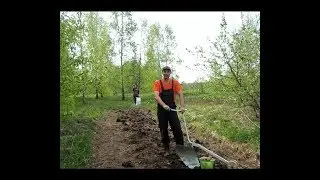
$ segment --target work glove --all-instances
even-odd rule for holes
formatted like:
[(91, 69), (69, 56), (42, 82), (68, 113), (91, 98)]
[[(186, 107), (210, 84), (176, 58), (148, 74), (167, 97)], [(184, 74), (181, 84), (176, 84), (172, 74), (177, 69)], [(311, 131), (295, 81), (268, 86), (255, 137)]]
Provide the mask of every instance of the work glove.
[(168, 111), (170, 110), (170, 107), (168, 105), (164, 105), (163, 108)]

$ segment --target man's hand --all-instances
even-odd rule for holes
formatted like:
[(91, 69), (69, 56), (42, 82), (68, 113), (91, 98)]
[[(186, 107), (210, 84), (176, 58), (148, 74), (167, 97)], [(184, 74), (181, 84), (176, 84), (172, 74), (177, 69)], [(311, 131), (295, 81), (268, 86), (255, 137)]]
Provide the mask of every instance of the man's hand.
[(170, 110), (170, 107), (168, 105), (164, 105), (163, 108), (168, 111)]
[(181, 107), (179, 108), (181, 113), (183, 114), (185, 112), (185, 108), (183, 107)]

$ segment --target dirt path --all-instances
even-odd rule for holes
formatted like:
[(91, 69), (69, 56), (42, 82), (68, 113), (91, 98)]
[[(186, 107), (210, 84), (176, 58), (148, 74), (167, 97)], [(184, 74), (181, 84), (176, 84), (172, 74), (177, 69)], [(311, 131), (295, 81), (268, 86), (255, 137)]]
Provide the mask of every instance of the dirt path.
[(105, 119), (97, 122), (98, 129), (98, 133), (94, 139), (94, 149), (93, 147), (94, 160), (93, 167), (98, 168), (186, 168), (176, 155), (173, 153), (166, 157), (164, 157), (164, 152), (160, 142), (160, 133), (157, 125), (150, 111), (143, 109), (136, 109), (114, 111), (110, 111)]
[[(109, 111), (105, 117), (99, 121), (97, 121), (97, 133), (94, 139), (93, 146), (93, 168), (170, 168), (170, 169), (174, 168), (185, 169), (187, 168), (180, 160), (173, 150), (175, 145), (171, 131), (169, 131), (171, 142), (171, 154), (165, 157), (163, 148), (162, 148), (159, 129), (157, 123), (150, 110), (139, 108), (134, 108), (125, 110)], [(219, 148), (218, 153), (234, 153), (230, 151), (222, 151), (220, 150), (226, 148), (220, 145), (224, 143), (219, 140), (220, 146), (213, 145)], [(197, 141), (210, 149), (209, 143), (204, 139), (197, 140)], [(216, 161), (215, 168), (228, 168)], [(250, 161), (252, 163), (243, 168), (256, 168), (256, 165)], [(199, 157), (206, 156), (204, 152), (197, 150)], [(238, 157), (238, 161), (242, 159)], [(231, 147), (232, 150), (235, 147)]]

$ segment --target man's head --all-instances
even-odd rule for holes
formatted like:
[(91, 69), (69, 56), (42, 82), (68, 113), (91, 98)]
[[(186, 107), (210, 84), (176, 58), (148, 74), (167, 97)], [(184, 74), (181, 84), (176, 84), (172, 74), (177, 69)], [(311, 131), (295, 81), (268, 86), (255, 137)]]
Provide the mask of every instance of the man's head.
[(170, 77), (171, 73), (171, 68), (168, 66), (166, 66), (162, 68), (162, 71), (164, 79), (168, 79)]

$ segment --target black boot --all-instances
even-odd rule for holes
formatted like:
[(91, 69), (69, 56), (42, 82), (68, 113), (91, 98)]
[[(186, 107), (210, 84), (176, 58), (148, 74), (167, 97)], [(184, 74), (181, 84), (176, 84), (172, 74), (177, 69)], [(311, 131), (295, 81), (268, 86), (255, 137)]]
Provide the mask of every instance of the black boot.
[(170, 149), (168, 144), (164, 144), (164, 149), (165, 151), (164, 155), (167, 156), (170, 154)]

